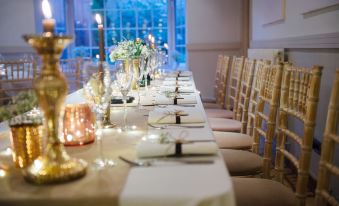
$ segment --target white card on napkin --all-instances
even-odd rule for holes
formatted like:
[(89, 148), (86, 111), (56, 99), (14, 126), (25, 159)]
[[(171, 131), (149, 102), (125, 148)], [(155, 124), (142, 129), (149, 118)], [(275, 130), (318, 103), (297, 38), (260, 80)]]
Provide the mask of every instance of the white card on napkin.
[[(175, 155), (175, 144), (173, 143), (161, 144), (157, 142), (145, 141), (141, 141), (141, 142), (137, 147), (137, 156), (140, 158), (155, 157), (166, 156)], [(214, 142), (193, 142), (195, 143), (182, 144), (181, 148), (182, 148), (181, 154), (184, 155), (212, 155), (217, 153), (218, 147), (216, 143)]]
[(180, 109), (168, 108), (157, 108), (152, 111), (150, 111), (148, 119), (148, 123), (153, 124), (175, 124), (176, 122), (176, 117), (175, 112), (179, 112), (182, 114), (187, 114), (184, 116), (180, 116), (180, 123), (184, 124), (187, 123), (204, 123), (205, 121), (203, 116), (200, 110), (196, 108), (185, 108), (178, 110)]

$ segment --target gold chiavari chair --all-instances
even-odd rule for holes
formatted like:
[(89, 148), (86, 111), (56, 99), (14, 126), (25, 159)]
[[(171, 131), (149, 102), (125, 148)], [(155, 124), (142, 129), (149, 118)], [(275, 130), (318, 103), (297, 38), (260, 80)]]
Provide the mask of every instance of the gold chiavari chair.
[(245, 109), (243, 112), (243, 116), (247, 115), (247, 117), (242, 119), (243, 126), (247, 125), (246, 131), (241, 131), (241, 133), (230, 132), (226, 132), (214, 131), (214, 135), (219, 148), (226, 149), (235, 149), (250, 150), (252, 146), (253, 140), (253, 136), (254, 122), (257, 104), (259, 97), (260, 88), (263, 81), (264, 75), (263, 76), (264, 70), (264, 65), (270, 65), (270, 61), (258, 60), (260, 61), (256, 61), (254, 76), (251, 92), (250, 101), (249, 99), (248, 113)]
[(221, 55), (218, 55), (216, 72), (215, 73), (215, 80), (214, 91), (215, 99), (209, 99), (211, 100), (206, 99), (202, 99), (204, 108), (216, 108), (220, 109), (224, 107), (224, 105), (219, 103), (221, 102), (219, 101), (218, 103), (218, 97), (221, 80), (221, 77), (222, 69), (225, 65), (224, 56), (220, 54)]
[(81, 73), (80, 69), (82, 64), (82, 58), (73, 58), (71, 59), (61, 59), (60, 61), (60, 65), (61, 69), (67, 80), (68, 84), (68, 92), (70, 93), (75, 91), (81, 88)]
[[(236, 79), (231, 77), (234, 75), (231, 75), (230, 84), (230, 91), (226, 99), (230, 99), (234, 102), (233, 105), (233, 119), (219, 118), (208, 118), (211, 127), (213, 131), (234, 132), (239, 132), (246, 129), (246, 125), (242, 125), (242, 120), (243, 118), (242, 111), (245, 110), (247, 111), (253, 77), (253, 74), (255, 66), (255, 60), (246, 59), (242, 67), (238, 69), (235, 62), (235, 69), (231, 72), (235, 71), (236, 75), (241, 78)], [(243, 76), (242, 73), (247, 73)], [(235, 84), (231, 82), (237, 82)], [(227, 107), (230, 108), (230, 106)], [(247, 122), (247, 120), (244, 121)]]
[(32, 81), (37, 75), (37, 66), (35, 58), (34, 60), (7, 61), (1, 61), (0, 64), (0, 104), (5, 104), (14, 96), (19, 92), (22, 91), (28, 90), (33, 88)]
[(322, 144), (321, 155), (318, 174), (317, 183), (316, 194), (315, 201), (317, 206), (327, 206), (325, 205), (338, 206), (339, 202), (334, 196), (330, 194), (329, 190), (331, 177), (335, 176), (339, 176), (339, 167), (335, 164), (334, 159), (335, 154), (336, 144), (339, 144), (338, 126), (339, 120), (339, 69), (337, 69), (332, 89), (332, 92), (329, 104), (325, 130), (323, 139)]
[[(306, 196), (309, 173), (308, 174), (314, 132), (317, 104), (319, 96), (319, 91), (322, 67), (316, 65), (311, 69), (298, 68), (287, 66), (284, 70), (282, 82), (280, 104), (278, 130), (278, 140), (276, 154), (275, 171), (276, 169), (274, 180), (254, 178), (233, 178), (233, 182), (237, 203), (240, 206), (252, 205), (254, 201), (259, 205), (276, 205), (280, 206), (299, 205), (305, 205)], [(298, 171), (296, 189), (295, 193), (288, 187), (281, 183), (283, 180), (283, 175), (285, 163), (285, 157), (290, 160), (296, 167)], [(266, 139), (265, 143), (264, 160), (263, 166), (264, 174), (268, 178), (271, 167), (270, 154), (272, 141)], [(303, 137), (296, 134), (289, 129), (287, 123), (289, 117), (298, 118), (303, 124), (303, 128), (304, 132)], [(292, 140), (301, 146), (301, 152), (299, 159), (285, 149), (285, 142), (287, 138), (292, 138)], [(257, 188), (254, 190), (249, 190), (247, 185), (251, 185), (251, 188)]]
[[(223, 68), (221, 73), (219, 85), (217, 95), (217, 101), (224, 108), (205, 108), (205, 111), (208, 117), (224, 118), (231, 119), (235, 116), (232, 110), (230, 110), (224, 109), (226, 101), (226, 98), (228, 98), (227, 87), (227, 85), (229, 77), (229, 67), (230, 57), (226, 56), (225, 55), (224, 60), (225, 64)], [(233, 58), (232, 66), (234, 63), (235, 58)]]
[[(265, 138), (265, 142), (273, 140), (274, 134), (270, 131), (274, 131), (275, 127), (275, 123), (279, 101), (283, 66), (281, 65), (272, 65), (274, 66), (265, 65), (262, 69), (258, 75), (260, 75), (260, 80), (256, 79), (259, 84), (260, 88), (258, 100), (256, 104), (255, 121), (253, 130), (253, 134), (252, 143), (256, 142), (256, 138), (259, 134)], [(252, 148), (253, 152), (247, 151), (238, 150), (230, 149), (221, 149), (221, 153), (223, 154), (224, 160), (229, 170), (231, 175), (236, 176), (249, 176), (259, 174), (263, 172), (263, 166), (267, 161), (270, 162), (271, 156), (270, 150), (265, 150), (264, 158), (255, 152), (259, 152), (253, 147), (257, 145), (253, 143)], [(267, 122), (267, 128), (263, 130), (262, 121), (263, 120)], [(268, 115), (264, 114), (265, 109), (268, 110)]]
[[(284, 74), (279, 115), (277, 150), (276, 155), (276, 162), (275, 169), (277, 173), (277, 177), (278, 181), (282, 182), (284, 172), (285, 158), (287, 159), (297, 168), (298, 172), (296, 188), (296, 194), (298, 201), (298, 205), (305, 205), (306, 194), (309, 175), (308, 171), (310, 166), (312, 146), (313, 142), (318, 100), (319, 96), (321, 73), (322, 67), (316, 66), (311, 69), (288, 66)], [(303, 124), (303, 135), (299, 135), (288, 127), (288, 122), (289, 118), (295, 118), (300, 120)], [(290, 139), (301, 147), (300, 156), (291, 153), (285, 149), (285, 144), (287, 139)], [(267, 171), (269, 166), (270, 165), (265, 165)]]

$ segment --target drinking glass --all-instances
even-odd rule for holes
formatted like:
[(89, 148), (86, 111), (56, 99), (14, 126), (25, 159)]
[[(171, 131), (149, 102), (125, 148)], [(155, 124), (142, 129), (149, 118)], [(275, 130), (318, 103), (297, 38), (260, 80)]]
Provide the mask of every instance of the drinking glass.
[(126, 131), (128, 130), (127, 121), (127, 109), (126, 105), (127, 101), (127, 96), (131, 88), (131, 83), (134, 75), (131, 63), (127, 68), (124, 68), (122, 62), (117, 62), (116, 67), (117, 65), (116, 78), (116, 82), (119, 89), (123, 97), (122, 96), (124, 108), (124, 113), (123, 124), (121, 128), (122, 131)]
[(140, 88), (144, 82), (144, 84), (147, 84), (147, 79), (146, 79), (144, 67), (145, 67), (145, 58), (141, 57), (140, 61), (139, 70), (139, 75), (134, 75), (134, 78), (137, 83), (137, 87), (138, 103), (138, 110), (141, 110), (140, 97)]
[(111, 159), (105, 158), (103, 154), (102, 148), (103, 126), (103, 118), (108, 106), (110, 106), (110, 102), (112, 97), (111, 81), (109, 68), (107, 63), (99, 62), (88, 62), (84, 65), (83, 84), (83, 91), (84, 95), (88, 102), (88, 103), (92, 105), (92, 109), (95, 115), (96, 119), (95, 131), (97, 142), (99, 145), (99, 157), (94, 160), (94, 167), (99, 170), (110, 167), (114, 166), (115, 162)]

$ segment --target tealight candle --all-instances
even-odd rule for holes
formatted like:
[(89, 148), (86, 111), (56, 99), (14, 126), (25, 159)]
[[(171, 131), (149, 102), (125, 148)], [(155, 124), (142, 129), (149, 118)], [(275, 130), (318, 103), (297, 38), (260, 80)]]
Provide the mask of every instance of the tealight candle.
[(42, 9), (45, 19), (44, 18), (42, 22), (43, 24), (43, 31), (45, 32), (49, 32), (53, 33), (54, 31), (55, 24), (55, 20), (53, 19), (52, 18), (52, 14), (50, 5), (48, 1), (49, 0), (43, 0), (42, 3)]

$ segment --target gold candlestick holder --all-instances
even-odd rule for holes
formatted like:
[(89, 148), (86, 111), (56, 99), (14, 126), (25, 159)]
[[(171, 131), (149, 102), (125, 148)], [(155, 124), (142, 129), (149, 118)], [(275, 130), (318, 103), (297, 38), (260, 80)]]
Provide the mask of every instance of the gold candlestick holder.
[(86, 173), (87, 164), (84, 160), (72, 158), (67, 154), (59, 138), (59, 125), (62, 115), (63, 107), (67, 92), (67, 83), (65, 77), (60, 71), (59, 59), (61, 53), (66, 46), (72, 41), (72, 37), (66, 36), (57, 36), (50, 32), (45, 32), (41, 35), (24, 35), (25, 41), (33, 47), (42, 58), (42, 67), (40, 76), (33, 81), (33, 86), (37, 95), (40, 106), (44, 112), (45, 122), (45, 136), (47, 139), (47, 145), (45, 149), (44, 154), (40, 156), (29, 166), (22, 172), (27, 181), (39, 184), (45, 184), (63, 182), (73, 180), (84, 176)]

